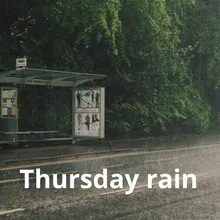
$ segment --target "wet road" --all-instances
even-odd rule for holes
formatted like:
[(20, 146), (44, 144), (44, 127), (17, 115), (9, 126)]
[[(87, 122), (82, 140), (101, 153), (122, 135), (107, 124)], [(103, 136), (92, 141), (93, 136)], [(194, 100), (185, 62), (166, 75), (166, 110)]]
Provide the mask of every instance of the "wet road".
[[(114, 190), (110, 188), (104, 189), (98, 189), (94, 188), (86, 189), (79, 188), (80, 183), (76, 181), (76, 188), (72, 189), (54, 189), (53, 187), (49, 189), (36, 189), (34, 175), (32, 178), (29, 189), (24, 189), (23, 175), (19, 174), (19, 168), (14, 167), (5, 169), (1, 167), (0, 198), (0, 219), (37, 220), (73, 219), (98, 220), (104, 219), (108, 220), (143, 219), (156, 220), (165, 219), (169, 220), (186, 219), (188, 220), (193, 219), (203, 220), (212, 219), (220, 220), (220, 143), (211, 145), (199, 146), (192, 148), (155, 151), (149, 152), (144, 151), (129, 153), (115, 154), (82, 159), (59, 163), (56, 162), (46, 165), (29, 166), (24, 168), (41, 168), (41, 171), (48, 174), (59, 173), (80, 173), (78, 174), (89, 173), (94, 174), (102, 172), (103, 168), (107, 168), (109, 176), (115, 173), (135, 175), (133, 174), (140, 174), (135, 191), (130, 195), (125, 195), (126, 184), (123, 190), (119, 189)], [(172, 184), (176, 168), (180, 168), (180, 175), (192, 173), (196, 175), (197, 179), (197, 189), (192, 189), (190, 183), (188, 189), (181, 189), (182, 183), (180, 177), (180, 189), (160, 189), (158, 186), (158, 179), (154, 180), (152, 189), (147, 188), (147, 175), (156, 173), (159, 174), (166, 173), (172, 175)]]

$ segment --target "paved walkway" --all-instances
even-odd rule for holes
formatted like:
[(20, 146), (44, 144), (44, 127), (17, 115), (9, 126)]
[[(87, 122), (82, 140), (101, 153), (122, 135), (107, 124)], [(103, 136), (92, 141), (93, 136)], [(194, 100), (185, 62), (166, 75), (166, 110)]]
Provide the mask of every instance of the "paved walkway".
[(171, 148), (184, 147), (189, 147), (191, 146), (207, 144), (207, 143), (220, 142), (220, 136), (216, 134), (215, 135), (197, 136), (183, 136), (168, 138), (149, 138), (130, 140), (108, 141), (100, 142), (96, 141), (92, 141), (80, 142), (75, 145), (66, 145), (52, 146), (30, 147), (22, 148), (18, 149), (2, 150), (0, 153), (0, 161), (2, 162), (7, 161), (22, 160), (43, 157), (53, 157), (61, 155), (78, 154), (93, 152), (109, 151), (118, 149), (139, 148), (145, 148), (146, 150)]

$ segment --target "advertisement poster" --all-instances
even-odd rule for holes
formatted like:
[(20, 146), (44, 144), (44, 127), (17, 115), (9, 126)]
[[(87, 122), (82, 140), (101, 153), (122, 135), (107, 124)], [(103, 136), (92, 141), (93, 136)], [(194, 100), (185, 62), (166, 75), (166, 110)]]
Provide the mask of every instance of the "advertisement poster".
[(90, 90), (80, 89), (76, 90), (74, 95), (75, 99), (74, 101), (75, 115), (75, 119), (74, 117), (75, 123), (75, 136), (86, 137), (95, 137), (100, 138), (104, 137), (104, 88), (97, 88), (93, 89), (88, 89)]
[(76, 98), (75, 107), (78, 108), (100, 108), (100, 90), (77, 90), (76, 93)]
[(2, 87), (1, 92), (1, 117), (4, 118), (16, 117), (17, 115), (17, 90), (16, 88), (6, 87)]

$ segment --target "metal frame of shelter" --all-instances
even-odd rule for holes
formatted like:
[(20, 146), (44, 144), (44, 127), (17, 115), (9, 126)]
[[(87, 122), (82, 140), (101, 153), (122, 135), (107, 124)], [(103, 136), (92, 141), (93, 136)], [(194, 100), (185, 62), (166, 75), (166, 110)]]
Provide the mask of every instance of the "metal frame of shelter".
[[(12, 85), (17, 88), (17, 85), (35, 85), (53, 87), (68, 87), (73, 88), (73, 90), (78, 86), (86, 82), (88, 82), (96, 79), (100, 79), (106, 76), (106, 75), (91, 74), (85, 73), (81, 73), (62, 71), (42, 69), (38, 69), (22, 67), (15, 70), (8, 71), (0, 73), (0, 85), (4, 84), (6, 86)], [(16, 135), (22, 133), (34, 133), (32, 132), (19, 132), (18, 129), (14, 132), (8, 131), (4, 131), (5, 134), (15, 134), (16, 132)], [(72, 130), (72, 139), (74, 144), (74, 134)], [(74, 98), (76, 97), (72, 97), (72, 101)], [(74, 112), (74, 109), (72, 109), (72, 112)], [(3, 133), (2, 130), (0, 133)], [(36, 131), (36, 133), (38, 132), (40, 131)], [(43, 130), (42, 133), (44, 132)]]

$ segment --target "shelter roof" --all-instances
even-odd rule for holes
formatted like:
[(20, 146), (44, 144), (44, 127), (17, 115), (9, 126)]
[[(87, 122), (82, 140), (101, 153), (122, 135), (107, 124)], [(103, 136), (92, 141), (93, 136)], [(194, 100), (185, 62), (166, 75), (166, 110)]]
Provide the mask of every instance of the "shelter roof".
[(53, 70), (42, 69), (26, 68), (23, 68), (19, 69), (3, 72), (0, 73), (0, 83), (14, 84), (33, 85), (51, 86), (64, 87), (75, 87), (84, 83), (95, 79), (99, 79), (104, 77), (107, 75), (103, 75), (84, 73), (80, 73), (63, 71)]

